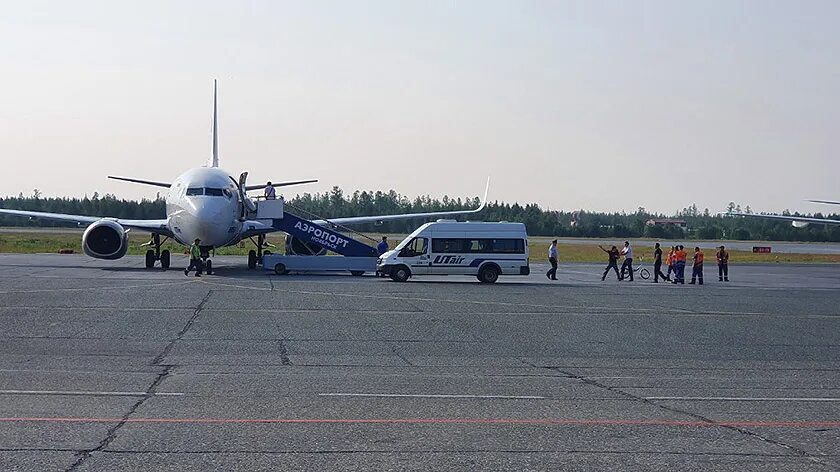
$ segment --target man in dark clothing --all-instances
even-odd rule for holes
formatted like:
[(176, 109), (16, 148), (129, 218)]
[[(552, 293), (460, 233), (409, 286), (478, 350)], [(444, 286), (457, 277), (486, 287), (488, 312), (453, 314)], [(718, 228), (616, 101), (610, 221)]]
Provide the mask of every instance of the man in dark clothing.
[(728, 265), (729, 255), (723, 245), (719, 247), (719, 251), (717, 251), (716, 256), (719, 272), (719, 281), (729, 281), (728, 276)]
[(662, 261), (662, 254), (663, 252), (660, 246), (660, 243), (655, 243), (654, 260), (654, 274), (655, 278), (654, 282), (658, 284), (658, 278), (662, 278), (664, 280), (671, 281), (670, 277), (666, 275), (661, 271)]
[(377, 250), (379, 255), (383, 254), (389, 250), (389, 246), (387, 240), (387, 236), (382, 236), (381, 242), (377, 244)]
[(598, 247), (608, 254), (609, 260), (608, 265), (606, 268), (602, 277), (602, 281), (604, 281), (610, 269), (614, 270), (619, 281), (622, 279), (618, 271), (617, 260), (619, 258), (620, 254), (616, 246), (613, 246), (608, 250), (600, 246)]
[[(387, 240), (387, 236), (382, 236), (381, 242), (377, 246), (377, 251), (380, 256), (389, 250), (389, 246)], [(376, 276), (381, 277), (385, 277), (385, 274), (378, 271), (376, 271)]]

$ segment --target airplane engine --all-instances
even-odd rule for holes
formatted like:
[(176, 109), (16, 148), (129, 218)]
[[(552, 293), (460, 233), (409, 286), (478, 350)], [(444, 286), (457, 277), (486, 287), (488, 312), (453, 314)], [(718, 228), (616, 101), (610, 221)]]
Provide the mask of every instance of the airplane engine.
[(295, 238), (287, 234), (285, 242), (287, 255), (317, 256), (322, 256), (326, 254), (327, 250), (320, 246), (308, 243), (302, 240)]
[(809, 222), (797, 221), (793, 221), (792, 224), (793, 227), (798, 228), (803, 228), (808, 226), (809, 224)]
[(89, 225), (83, 234), (82, 239), (83, 250), (87, 255), (95, 258), (112, 260), (121, 258), (126, 254), (128, 247), (128, 238), (127, 233), (121, 225), (111, 220), (103, 219)]

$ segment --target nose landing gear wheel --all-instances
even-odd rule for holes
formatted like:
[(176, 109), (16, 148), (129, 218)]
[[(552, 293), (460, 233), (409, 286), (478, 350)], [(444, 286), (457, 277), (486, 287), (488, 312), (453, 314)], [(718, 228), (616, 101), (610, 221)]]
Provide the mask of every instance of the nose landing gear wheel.
[(212, 261), (208, 259), (205, 263), (206, 273), (207, 275), (211, 275), (213, 274)]
[(155, 263), (155, 251), (151, 250), (147, 250), (145, 254), (145, 267), (148, 268), (153, 268)]
[(169, 250), (165, 250), (161, 252), (160, 258), (161, 268), (164, 269), (168, 269), (170, 266), (170, 252)]
[(252, 270), (256, 268), (257, 262), (257, 256), (256, 251), (252, 250), (251, 249), (248, 253), (248, 268)]

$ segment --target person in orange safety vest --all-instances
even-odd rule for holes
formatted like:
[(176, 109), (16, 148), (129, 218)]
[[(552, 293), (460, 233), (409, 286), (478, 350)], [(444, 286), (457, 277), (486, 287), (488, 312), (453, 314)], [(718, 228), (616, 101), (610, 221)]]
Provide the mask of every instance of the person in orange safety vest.
[(703, 285), (703, 267), (704, 255), (699, 247), (695, 247), (695, 251), (693, 259), (694, 263), (693, 262), (692, 279), (690, 284), (695, 284), (695, 280), (698, 279), (699, 281), (699, 285)]

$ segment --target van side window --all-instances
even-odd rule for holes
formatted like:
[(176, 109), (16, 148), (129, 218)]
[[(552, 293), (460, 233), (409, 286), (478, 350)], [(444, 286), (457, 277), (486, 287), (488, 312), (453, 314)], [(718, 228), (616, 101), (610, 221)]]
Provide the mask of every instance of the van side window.
[(402, 257), (413, 257), (426, 254), (427, 250), (427, 238), (414, 238), (402, 249), (399, 255)]
[(465, 246), (465, 239), (450, 238), (442, 239), (434, 238), (432, 241), (432, 253), (459, 253), (470, 252)]
[(513, 253), (520, 254), (524, 253), (524, 240), (520, 239), (493, 239), (492, 242), (493, 252), (498, 253)]
[(465, 253), (488, 254), (496, 253), (517, 254), (523, 254), (525, 251), (525, 241), (522, 239), (506, 238), (502, 239), (488, 239), (436, 238), (432, 240), (432, 249), (434, 253)]

